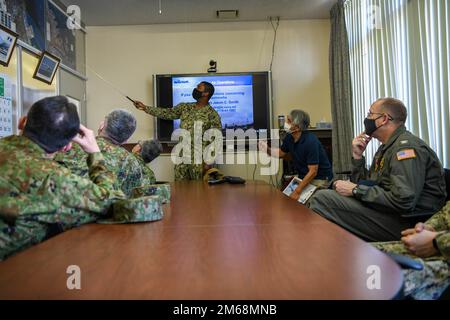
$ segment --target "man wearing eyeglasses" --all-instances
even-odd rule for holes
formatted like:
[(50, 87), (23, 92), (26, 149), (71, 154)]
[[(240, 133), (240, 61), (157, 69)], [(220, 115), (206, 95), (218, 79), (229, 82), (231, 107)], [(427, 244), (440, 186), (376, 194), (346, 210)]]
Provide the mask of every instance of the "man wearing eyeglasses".
[[(401, 101), (391, 98), (382, 98), (373, 103), (364, 122), (365, 130), (352, 141), (353, 167), (350, 181), (337, 180), (332, 185), (334, 190), (325, 190), (317, 192), (310, 201), (310, 208), (329, 220), (339, 225), (358, 236), (369, 241), (385, 241), (398, 240), (402, 230), (413, 227), (416, 222), (432, 215), (443, 207), (446, 197), (444, 173), (441, 163), (432, 149), (422, 140), (406, 130), (405, 123), (407, 116), (407, 109)], [(365, 160), (363, 153), (373, 137), (382, 143), (376, 152), (369, 171), (365, 166)]]

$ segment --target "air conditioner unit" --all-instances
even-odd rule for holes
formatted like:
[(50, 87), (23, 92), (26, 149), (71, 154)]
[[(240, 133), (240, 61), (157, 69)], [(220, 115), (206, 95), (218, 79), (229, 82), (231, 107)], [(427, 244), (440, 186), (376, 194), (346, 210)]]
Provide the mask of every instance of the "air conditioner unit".
[(216, 13), (216, 17), (219, 19), (234, 19), (238, 18), (239, 12), (238, 10), (217, 10)]

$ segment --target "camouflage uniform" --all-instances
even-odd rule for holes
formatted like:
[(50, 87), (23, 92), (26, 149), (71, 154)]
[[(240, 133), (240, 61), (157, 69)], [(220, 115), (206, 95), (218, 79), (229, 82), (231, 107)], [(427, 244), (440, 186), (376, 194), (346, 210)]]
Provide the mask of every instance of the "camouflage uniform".
[(48, 236), (49, 230), (56, 226), (61, 231), (94, 221), (100, 216), (107, 216), (109, 207), (114, 200), (126, 198), (121, 191), (114, 188), (114, 174), (107, 171), (103, 157), (101, 153), (90, 154), (87, 158), (88, 173), (90, 180), (79, 177), (60, 165), (52, 159), (36, 144), (24, 136), (11, 136), (0, 140), (0, 170), (2, 174), (0, 178), (0, 260), (10, 255), (42, 241)]
[(162, 207), (162, 198), (157, 195), (153, 195), (132, 199), (128, 199), (116, 201), (113, 205), (113, 209), (112, 218), (98, 221), (96, 223), (107, 224), (133, 223), (140, 222), (147, 222), (160, 220), (163, 218), (164, 214)]
[(153, 171), (149, 166), (149, 164), (146, 164), (143, 159), (139, 154), (134, 154), (133, 152), (133, 154), (139, 163), (146, 178), (146, 180), (145, 185), (150, 184), (154, 184), (156, 181), (155, 175)]
[[(209, 129), (213, 128), (222, 129), (220, 115), (208, 104), (203, 107), (197, 108), (195, 103), (181, 103), (173, 108), (164, 108), (148, 107), (145, 111), (149, 114), (165, 120), (170, 120), (181, 119), (180, 128), (189, 131), (191, 135), (191, 139), (192, 143), (191, 148), (191, 164), (179, 164), (175, 165), (175, 181), (184, 180), (202, 180), (203, 174), (203, 164), (194, 164), (194, 148), (199, 147), (194, 145), (194, 122), (198, 121), (202, 121), (202, 127), (196, 133), (198, 136), (203, 137), (204, 132)], [(202, 156), (207, 143), (202, 141), (202, 150), (197, 150), (197, 152), (201, 152)]]
[[(97, 137), (96, 139), (99, 147), (104, 157), (107, 169), (113, 172), (117, 176), (116, 187), (121, 189), (127, 197), (131, 195), (131, 190), (139, 186), (146, 185), (154, 183), (154, 175), (147, 176), (146, 172), (133, 154), (124, 149), (124, 148), (113, 143), (104, 137)], [(82, 177), (87, 177), (88, 173), (88, 168), (86, 165), (86, 154), (78, 145), (74, 145), (72, 149), (65, 153), (61, 153), (56, 156), (55, 160), (63, 164), (74, 173)]]
[(157, 183), (157, 184), (138, 187), (132, 190), (131, 198), (136, 198), (154, 195), (159, 195), (163, 204), (171, 202), (170, 201), (170, 197), (171, 193), (170, 184), (168, 183)]
[(401, 241), (395, 242), (373, 243), (376, 248), (386, 252), (391, 252), (399, 254), (407, 255), (418, 260), (424, 265), (424, 269), (420, 271), (416, 270), (404, 270), (405, 282), (405, 295), (410, 295), (416, 299), (437, 299), (450, 284), (450, 200), (443, 209), (437, 213), (424, 224), (431, 227), (439, 233), (436, 238), (437, 245), (441, 254), (439, 255), (423, 259), (419, 258), (408, 251)]

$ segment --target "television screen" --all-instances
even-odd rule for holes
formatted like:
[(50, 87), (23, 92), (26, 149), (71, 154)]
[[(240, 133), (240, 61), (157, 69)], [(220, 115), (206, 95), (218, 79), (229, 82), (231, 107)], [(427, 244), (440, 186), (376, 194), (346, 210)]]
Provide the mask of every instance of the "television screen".
[[(155, 106), (172, 108), (180, 103), (187, 102), (195, 102), (192, 96), (192, 92), (199, 82), (206, 81), (212, 83), (215, 88), (215, 92), (210, 101), (210, 105), (219, 113), (222, 122), (223, 134), (225, 137), (226, 129), (241, 129), (246, 130), (252, 128), (258, 131), (270, 129), (271, 113), (270, 76), (268, 72), (250, 72), (248, 73), (204, 74), (170, 75), (158, 75), (154, 76), (154, 88)], [(157, 119), (156, 134), (160, 141), (170, 141), (172, 131), (180, 127), (180, 120), (169, 121)]]

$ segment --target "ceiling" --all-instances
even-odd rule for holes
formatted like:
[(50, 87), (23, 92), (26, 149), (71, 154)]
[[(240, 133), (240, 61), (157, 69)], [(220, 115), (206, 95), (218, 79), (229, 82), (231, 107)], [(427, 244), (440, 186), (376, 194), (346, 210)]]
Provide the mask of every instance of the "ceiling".
[[(282, 20), (293, 19), (328, 19), (330, 9), (337, 0), (94, 0), (60, 0), (66, 5), (78, 5), (81, 10), (82, 21), (88, 26), (136, 25), (148, 24), (200, 22), (237, 21), (260, 21), (267, 20), (270, 16), (275, 17), (279, 16)], [(217, 19), (216, 10), (235, 10), (239, 10), (239, 17), (235, 19)], [(159, 14), (159, 5), (161, 1), (161, 14)]]

